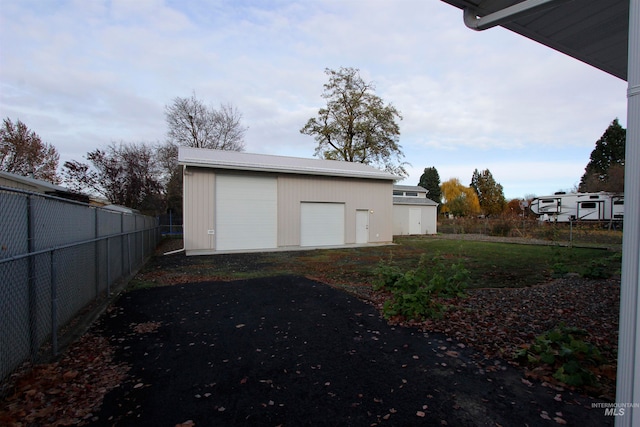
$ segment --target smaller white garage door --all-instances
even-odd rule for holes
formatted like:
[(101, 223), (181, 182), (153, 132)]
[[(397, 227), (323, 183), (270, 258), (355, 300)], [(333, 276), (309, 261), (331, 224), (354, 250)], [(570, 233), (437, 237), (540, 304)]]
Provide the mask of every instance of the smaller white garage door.
[(301, 246), (318, 246), (343, 245), (345, 241), (345, 205), (341, 203), (319, 203), (303, 202), (301, 205)]

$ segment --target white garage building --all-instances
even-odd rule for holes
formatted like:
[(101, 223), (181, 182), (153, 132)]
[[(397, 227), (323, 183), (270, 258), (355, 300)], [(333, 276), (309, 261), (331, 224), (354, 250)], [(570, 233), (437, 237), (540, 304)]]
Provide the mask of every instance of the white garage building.
[(393, 235), (437, 234), (437, 209), (438, 203), (427, 198), (428, 191), (424, 187), (416, 186), (394, 185), (393, 190)]
[(226, 251), (254, 251), (283, 248), (336, 246), (372, 243), (390, 243), (393, 237), (392, 226), (392, 199), (393, 183), (400, 178), (364, 164), (325, 160), (287, 157), (216, 150), (179, 147), (179, 163), (183, 165), (184, 183), (184, 244), (187, 255), (219, 253)]

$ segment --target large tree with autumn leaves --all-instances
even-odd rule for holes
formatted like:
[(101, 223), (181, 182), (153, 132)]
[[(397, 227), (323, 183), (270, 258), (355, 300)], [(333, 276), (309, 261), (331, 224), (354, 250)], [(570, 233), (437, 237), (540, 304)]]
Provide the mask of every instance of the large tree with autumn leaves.
[(56, 172), (59, 160), (59, 155), (55, 147), (42, 141), (39, 135), (32, 131), (19, 118), (15, 123), (9, 118), (5, 118), (0, 129), (0, 170), (57, 184), (59, 180)]
[(385, 104), (383, 100), (374, 93), (375, 85), (362, 79), (357, 68), (341, 68), (337, 70), (326, 69), (325, 73), (329, 76), (329, 81), (324, 86), (323, 98), (327, 100), (326, 106), (318, 111), (318, 116), (310, 119), (300, 131), (304, 134), (314, 136), (317, 143), (315, 155), (325, 159), (362, 163), (375, 166), (400, 176), (408, 176), (403, 160), (404, 155), (399, 142), (400, 130), (397, 120), (402, 120), (399, 112), (392, 104)]
[(473, 188), (462, 185), (458, 178), (452, 178), (447, 181), (443, 182), (441, 186), (442, 198), (443, 205), (441, 211), (456, 216), (467, 216), (476, 215), (481, 212), (479, 201), (476, 193)]

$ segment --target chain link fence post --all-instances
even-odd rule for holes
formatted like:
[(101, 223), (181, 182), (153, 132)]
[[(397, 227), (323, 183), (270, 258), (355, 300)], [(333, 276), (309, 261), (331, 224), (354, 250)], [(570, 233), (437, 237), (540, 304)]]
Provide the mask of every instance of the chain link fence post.
[(99, 307), (112, 295), (115, 286), (121, 286), (145, 261), (159, 241), (158, 224), (155, 219), (136, 214), (97, 208), (81, 202), (0, 186), (0, 218), (2, 222), (0, 229), (0, 394), (7, 390), (6, 379), (25, 362), (38, 362), (43, 357), (58, 355), (61, 346), (77, 331), (68, 325), (81, 314), (91, 316), (90, 306)]
[(58, 309), (57, 286), (57, 280), (55, 258), (55, 250), (50, 250), (50, 265), (51, 287), (51, 336), (52, 356), (57, 356), (58, 352)]

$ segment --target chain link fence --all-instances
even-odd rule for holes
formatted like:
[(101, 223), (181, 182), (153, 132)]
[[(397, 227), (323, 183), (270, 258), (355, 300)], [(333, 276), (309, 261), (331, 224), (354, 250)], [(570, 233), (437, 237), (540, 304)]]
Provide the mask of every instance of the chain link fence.
[(503, 237), (512, 237), (545, 240), (559, 244), (605, 247), (618, 250), (622, 248), (622, 222), (599, 221), (577, 221), (566, 223), (543, 222), (533, 217), (526, 218), (510, 216), (491, 218), (439, 218), (437, 230), (441, 234), (473, 234)]
[(183, 221), (181, 215), (176, 215), (172, 213), (168, 213), (159, 216), (159, 225), (162, 236), (171, 237), (177, 237), (183, 235)]
[(134, 272), (153, 251), (160, 239), (157, 218), (99, 208), (63, 199), (4, 187), (0, 187), (0, 383), (25, 361), (35, 362), (44, 356), (57, 354), (59, 335), (64, 334), (65, 328), (79, 313), (93, 303), (104, 301), (111, 293), (111, 288)]

